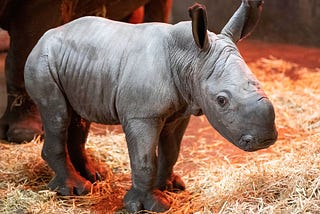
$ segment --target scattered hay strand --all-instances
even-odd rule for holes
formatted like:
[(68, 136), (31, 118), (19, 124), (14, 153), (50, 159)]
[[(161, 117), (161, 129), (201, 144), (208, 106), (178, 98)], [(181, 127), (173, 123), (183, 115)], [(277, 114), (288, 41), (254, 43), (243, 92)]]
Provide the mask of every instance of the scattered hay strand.
[[(172, 202), (172, 207), (167, 213), (304, 213), (317, 213), (320, 209), (320, 86), (320, 68), (309, 69), (271, 56), (248, 64), (261, 82), (266, 92), (274, 104), (276, 112), (276, 121), (279, 133), (278, 142), (269, 149), (252, 153), (231, 154), (227, 155), (223, 152), (222, 145), (227, 144), (232, 149), (231, 145), (221, 138), (209, 140), (201, 136), (195, 136), (187, 133), (184, 139), (190, 141), (194, 141), (194, 145), (183, 145), (179, 160), (175, 168), (177, 174), (182, 175), (187, 187), (186, 191), (178, 193), (165, 193)], [(105, 127), (105, 135), (98, 135), (91, 131), (88, 139), (87, 148), (90, 155), (101, 167), (105, 180), (95, 184), (92, 193), (85, 196), (62, 197), (46, 189), (46, 185), (53, 175), (51, 170), (41, 158), (40, 154), (42, 143), (40, 139), (35, 139), (30, 143), (19, 145), (15, 145), (4, 142), (0, 143), (1, 156), (0, 161), (0, 213), (126, 213), (122, 206), (122, 198), (131, 185), (129, 163), (124, 134), (111, 132)]]

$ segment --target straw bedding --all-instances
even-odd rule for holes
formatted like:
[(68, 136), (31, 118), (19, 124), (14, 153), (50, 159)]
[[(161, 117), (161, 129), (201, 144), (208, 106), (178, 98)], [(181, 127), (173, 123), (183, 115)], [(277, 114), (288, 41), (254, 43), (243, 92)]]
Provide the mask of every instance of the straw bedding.
[[(176, 173), (182, 175), (187, 187), (187, 191), (176, 193), (165, 193), (172, 201), (172, 207), (167, 213), (317, 213), (320, 209), (320, 76), (320, 67), (307, 68), (300, 65), (270, 56), (251, 62), (249, 66), (261, 82), (265, 90), (275, 107), (276, 113), (276, 121), (279, 133), (279, 138), (276, 144), (265, 150), (252, 153), (242, 152), (220, 137), (216, 138), (201, 137), (201, 132), (187, 132), (184, 138), (181, 154), (175, 169)], [(111, 131), (106, 127), (100, 127), (99, 134), (94, 130), (90, 132), (87, 146), (88, 152), (95, 162), (99, 163), (105, 179), (94, 186), (90, 195), (82, 196), (62, 197), (46, 189), (46, 185), (53, 176), (52, 172), (40, 156), (42, 141), (38, 138), (27, 144), (16, 145), (5, 142), (0, 143), (1, 156), (0, 161), (0, 213), (125, 213), (122, 207), (122, 197), (131, 186), (130, 175), (130, 170), (124, 134)], [(200, 133), (197, 136), (191, 133)]]

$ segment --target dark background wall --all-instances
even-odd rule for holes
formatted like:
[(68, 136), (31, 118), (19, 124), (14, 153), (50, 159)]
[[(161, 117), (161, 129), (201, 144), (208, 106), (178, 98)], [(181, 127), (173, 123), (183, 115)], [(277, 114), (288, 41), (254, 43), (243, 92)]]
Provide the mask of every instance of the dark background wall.
[[(320, 47), (320, 0), (264, 0), (264, 3), (262, 15), (260, 22), (255, 31), (251, 36), (250, 39), (257, 39), (272, 42), (280, 42)], [(242, 0), (198, 0), (198, 2), (207, 6), (209, 29), (218, 34), (225, 24), (240, 4)], [(173, 0), (172, 17), (172, 24), (183, 20), (189, 20), (187, 9), (196, 1), (193, 0)]]

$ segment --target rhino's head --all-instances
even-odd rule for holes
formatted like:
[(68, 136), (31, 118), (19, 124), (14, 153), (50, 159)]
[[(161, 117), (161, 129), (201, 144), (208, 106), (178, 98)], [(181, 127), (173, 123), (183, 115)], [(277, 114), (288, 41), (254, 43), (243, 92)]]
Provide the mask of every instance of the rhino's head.
[(243, 0), (242, 4), (224, 28), (220, 34), (216, 35), (207, 31), (206, 10), (200, 5), (196, 5), (190, 8), (189, 12), (192, 19), (192, 29), (194, 40), (202, 53), (197, 62), (197, 70), (200, 82), (194, 99), (198, 106), (218, 132), (235, 145), (240, 148), (246, 151), (254, 151), (260, 149), (266, 148), (274, 143), (277, 138), (277, 133), (275, 125), (275, 115), (273, 106), (262, 89), (260, 84), (254, 76), (239, 53), (236, 44), (240, 39), (245, 37), (252, 31), (256, 24), (261, 10), (262, 1), (257, 1)]

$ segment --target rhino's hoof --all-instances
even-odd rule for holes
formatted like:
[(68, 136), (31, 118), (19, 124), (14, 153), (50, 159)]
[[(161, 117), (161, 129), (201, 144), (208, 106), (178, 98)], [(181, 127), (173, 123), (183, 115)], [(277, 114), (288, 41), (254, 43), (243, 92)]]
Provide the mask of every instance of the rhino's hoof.
[(137, 212), (141, 210), (146, 210), (156, 212), (162, 212), (167, 211), (170, 207), (170, 202), (162, 192), (158, 190), (154, 190), (151, 192), (143, 192), (139, 190), (132, 188), (132, 189), (128, 191), (124, 198), (124, 205), (128, 212), (132, 213), (133, 212)]
[(173, 174), (172, 177), (172, 187), (171, 191), (181, 190), (185, 190), (185, 184), (183, 180), (182, 181), (181, 177), (175, 174)]
[[(96, 182), (97, 181), (102, 181), (103, 179), (103, 178), (98, 170), (95, 168), (98, 168), (94, 166), (94, 164), (87, 164), (85, 168), (80, 168), (80, 169), (76, 167), (76, 169), (80, 172), (81, 176), (88, 180), (92, 183)], [(91, 161), (89, 162), (91, 163)]]
[(77, 195), (83, 195), (87, 194), (91, 191), (92, 185), (91, 181), (86, 180), (80, 176), (66, 179), (59, 179), (57, 176), (52, 179), (48, 185), (49, 189), (53, 191), (55, 191), (59, 194), (64, 196)]
[[(20, 106), (14, 106), (11, 112), (6, 115), (1, 119), (0, 124), (0, 129), (6, 128), (6, 139), (10, 142), (17, 143), (21, 143), (28, 142), (34, 139), (34, 137), (39, 135), (43, 135), (43, 130), (41, 121), (39, 113), (36, 108), (33, 104), (27, 103), (32, 107)], [(4, 137), (4, 130), (0, 130), (2, 137)], [(4, 123), (7, 126), (3, 126)]]
[(162, 183), (161, 182), (158, 186), (158, 188), (163, 191), (166, 190), (173, 192), (186, 190), (185, 189), (185, 184), (181, 178), (181, 177), (175, 174), (172, 174), (171, 178)]
[(25, 142), (29, 142), (35, 138), (35, 136), (42, 135), (42, 130), (37, 129), (21, 129), (17, 128), (15, 129), (10, 127), (7, 133), (7, 140), (10, 142), (21, 143)]
[(103, 178), (100, 173), (101, 172), (95, 171), (91, 172), (93, 173), (87, 174), (86, 176), (82, 176), (91, 182), (92, 183), (99, 181), (102, 181), (103, 179)]

